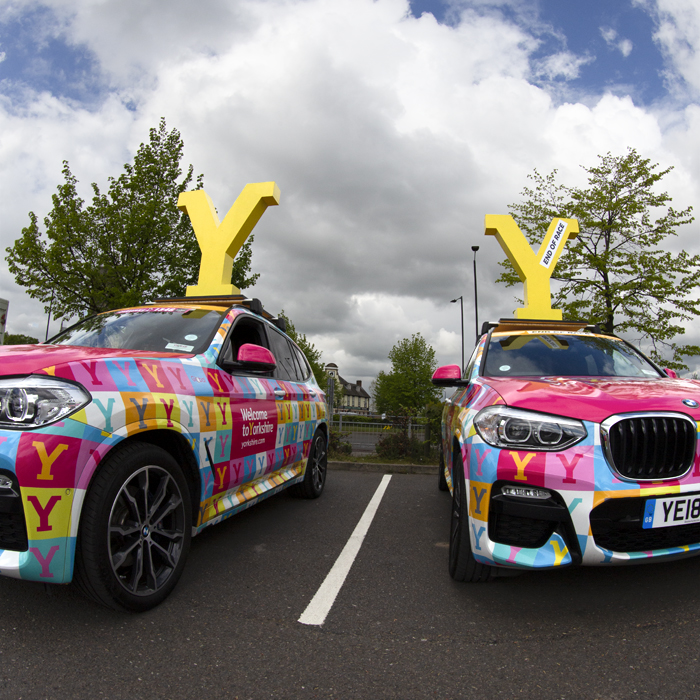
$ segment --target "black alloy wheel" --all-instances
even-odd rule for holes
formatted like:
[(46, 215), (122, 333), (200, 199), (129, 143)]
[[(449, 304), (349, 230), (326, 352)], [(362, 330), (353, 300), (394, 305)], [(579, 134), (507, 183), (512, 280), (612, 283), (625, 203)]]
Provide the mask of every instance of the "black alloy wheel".
[(174, 588), (183, 570), (190, 543), (192, 518), (189, 488), (180, 466), (166, 451), (152, 445), (133, 443), (117, 451), (99, 468), (87, 494), (81, 518), (76, 556), (76, 582), (89, 596), (106, 606), (129, 611), (145, 611), (161, 603)]
[(309, 453), (305, 474), (303, 481), (293, 486), (290, 490), (294, 495), (308, 499), (314, 499), (319, 497), (322, 493), (325, 485), (327, 474), (327, 441), (325, 433), (319, 429), (315, 432), (312, 442)]

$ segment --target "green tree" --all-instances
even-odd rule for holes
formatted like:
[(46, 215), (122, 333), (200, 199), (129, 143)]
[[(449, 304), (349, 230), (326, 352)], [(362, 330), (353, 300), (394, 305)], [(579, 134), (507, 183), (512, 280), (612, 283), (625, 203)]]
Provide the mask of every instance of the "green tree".
[(388, 356), (392, 364), (388, 373), (381, 370), (373, 384), (374, 399), (378, 412), (396, 415), (423, 411), (428, 403), (439, 399), (442, 391), (431, 383), (431, 377), (437, 366), (434, 349), (429, 345), (419, 332), (395, 344)]
[[(667, 237), (676, 235), (677, 227), (693, 222), (692, 207), (677, 211), (671, 205), (671, 197), (657, 188), (659, 181), (671, 171), (671, 167), (662, 170), (631, 149), (623, 156), (602, 155), (597, 166), (583, 168), (589, 176), (587, 188), (570, 187), (558, 182), (556, 170), (545, 177), (535, 170), (529, 177), (535, 185), (523, 189), (523, 201), (509, 206), (512, 215), (531, 244), (538, 249), (553, 218), (560, 217), (578, 219), (580, 234), (566, 245), (553, 274), (553, 307), (562, 309), (565, 319), (597, 323), (607, 331), (629, 336), (645, 345), (654, 360), (675, 369), (687, 369), (681, 357), (700, 354), (700, 346), (680, 345), (673, 340), (685, 333), (684, 325), (700, 314), (697, 292), (700, 285), (700, 256), (671, 252)], [(521, 282), (508, 260), (500, 264), (506, 269), (497, 281), (512, 286)]]
[(3, 341), (4, 345), (36, 344), (38, 344), (39, 340), (33, 337), (22, 334), (11, 334), (5, 333)]
[[(109, 177), (108, 193), (102, 193), (96, 183), (92, 184), (92, 203), (87, 206), (77, 193), (77, 181), (66, 160), (63, 169), (64, 181), (52, 198), (53, 208), (44, 220), (45, 234), (41, 232), (38, 218), (34, 212), (29, 213), (30, 223), (11, 247), (6, 249), (8, 266), (18, 284), (27, 288), (28, 294), (52, 308), (55, 317), (83, 315), (141, 303), (161, 297), (184, 296), (187, 284), (195, 284), (201, 255), (189, 218), (176, 208), (179, 193), (189, 190), (193, 180), (192, 165), (184, 174), (180, 165), (184, 146), (177, 129), (168, 130), (162, 118), (158, 127), (150, 130), (149, 141), (140, 145), (132, 163), (126, 163), (120, 177)], [(253, 285), (258, 276), (250, 274), (252, 236), (240, 252), (235, 262), (232, 282), (241, 289)], [(202, 175), (196, 179), (196, 189), (202, 188)]]

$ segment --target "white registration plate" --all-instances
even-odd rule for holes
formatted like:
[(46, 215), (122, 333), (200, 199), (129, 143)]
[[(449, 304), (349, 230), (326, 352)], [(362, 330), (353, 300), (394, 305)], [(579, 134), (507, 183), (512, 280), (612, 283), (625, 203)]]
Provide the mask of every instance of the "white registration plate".
[(664, 498), (650, 499), (646, 501), (643, 523), (643, 528), (647, 529), (673, 526), (691, 523), (700, 522), (700, 495), (694, 493), (693, 495)]

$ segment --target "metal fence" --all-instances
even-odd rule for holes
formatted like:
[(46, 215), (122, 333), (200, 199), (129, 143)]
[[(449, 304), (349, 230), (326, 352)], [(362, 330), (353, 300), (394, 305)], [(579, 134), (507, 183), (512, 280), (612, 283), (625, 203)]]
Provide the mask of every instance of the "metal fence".
[[(343, 439), (351, 444), (353, 454), (370, 454), (375, 452), (375, 446), (378, 440), (389, 431), (400, 429), (398, 425), (390, 422), (380, 422), (374, 423), (370, 422), (356, 421), (349, 418), (345, 418), (341, 415), (337, 420), (333, 420), (330, 424), (331, 430), (343, 433)], [(409, 421), (408, 426), (409, 437), (414, 437), (420, 441), (426, 440), (427, 425)]]

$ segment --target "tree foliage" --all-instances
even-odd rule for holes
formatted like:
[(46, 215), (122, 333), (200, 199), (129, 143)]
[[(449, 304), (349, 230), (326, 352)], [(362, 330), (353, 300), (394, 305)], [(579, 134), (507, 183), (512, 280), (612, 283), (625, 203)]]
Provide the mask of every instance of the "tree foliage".
[[(530, 177), (534, 186), (524, 188), (522, 202), (510, 206), (510, 212), (536, 251), (554, 217), (578, 219), (580, 234), (568, 242), (553, 274), (552, 307), (562, 309), (565, 319), (597, 323), (607, 331), (622, 334), (644, 343), (653, 359), (675, 369), (687, 369), (681, 357), (700, 354), (700, 346), (680, 345), (673, 340), (685, 332), (684, 324), (694, 319), (700, 312), (697, 290), (700, 285), (700, 256), (671, 252), (668, 237), (677, 235), (676, 228), (693, 221), (692, 206), (678, 211), (671, 206), (671, 197), (657, 188), (658, 182), (671, 171), (671, 167), (662, 170), (632, 149), (622, 156), (603, 155), (596, 166), (583, 168), (588, 175), (588, 187), (570, 187), (558, 182), (556, 170), (545, 177), (535, 170)], [(500, 264), (506, 269), (497, 281), (510, 286), (521, 282), (508, 260)]]
[(5, 333), (3, 341), (4, 346), (5, 345), (38, 344), (39, 340), (33, 337), (22, 334), (13, 334)]
[[(54, 317), (82, 315), (141, 303), (161, 297), (184, 296), (187, 285), (196, 283), (201, 255), (189, 218), (177, 209), (178, 195), (190, 188), (193, 180), (192, 165), (184, 174), (180, 165), (184, 146), (179, 132), (175, 128), (168, 132), (165, 121), (161, 120), (158, 127), (150, 130), (149, 141), (140, 145), (132, 163), (126, 163), (120, 177), (108, 177), (109, 187), (105, 195), (94, 182), (92, 202), (87, 207), (78, 194), (78, 181), (65, 160), (63, 170), (64, 181), (52, 198), (53, 208), (44, 220), (44, 234), (34, 211), (29, 213), (30, 223), (11, 247), (6, 249), (8, 266), (18, 284), (27, 288), (29, 295), (52, 307)], [(234, 263), (233, 284), (242, 288), (251, 286), (259, 276), (250, 274), (252, 236), (242, 249)], [(202, 175), (196, 179), (196, 189), (202, 188)]]
[(380, 371), (373, 385), (375, 403), (378, 411), (398, 415), (414, 412), (422, 412), (429, 402), (439, 399), (442, 391), (431, 384), (431, 377), (437, 366), (434, 349), (429, 345), (419, 332), (395, 344), (388, 356), (392, 364), (389, 373)]

